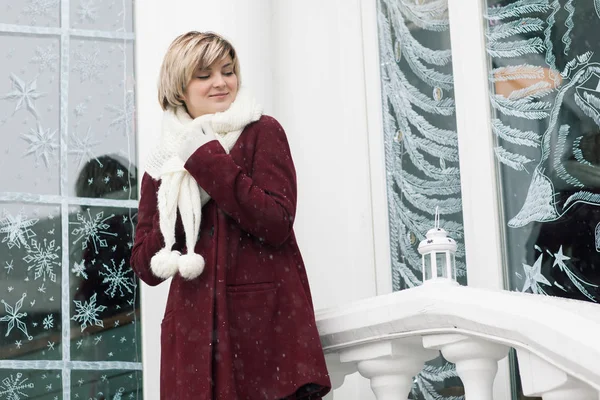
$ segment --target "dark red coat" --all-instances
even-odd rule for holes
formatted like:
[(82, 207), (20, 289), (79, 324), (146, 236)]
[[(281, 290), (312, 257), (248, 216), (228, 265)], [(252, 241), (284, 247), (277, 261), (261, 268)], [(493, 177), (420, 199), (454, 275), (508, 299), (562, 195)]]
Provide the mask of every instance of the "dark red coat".
[[(265, 115), (260, 120), (247, 126), (228, 156), (216, 140), (199, 147), (184, 166), (213, 199), (203, 207), (200, 234), (195, 251), (205, 257), (206, 265), (200, 277), (187, 282), (177, 274), (172, 281), (162, 326), (161, 349), (161, 400), (232, 400), (319, 399), (329, 391), (330, 383), (316, 325), (307, 276), (293, 231), (296, 202), (296, 174), (285, 134), (278, 121)], [(149, 285), (158, 285), (162, 280), (153, 275), (149, 267), (151, 258), (164, 244), (158, 221), (157, 194), (159, 183), (146, 174), (143, 178), (134, 246), (130, 263), (137, 275)], [(178, 214), (176, 248), (184, 249), (183, 228)]]

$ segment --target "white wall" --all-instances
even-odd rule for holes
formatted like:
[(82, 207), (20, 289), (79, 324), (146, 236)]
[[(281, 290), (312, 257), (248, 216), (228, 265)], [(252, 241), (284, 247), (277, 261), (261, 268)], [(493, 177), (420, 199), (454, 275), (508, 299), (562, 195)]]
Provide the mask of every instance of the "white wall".
[[(268, 0), (172, 1), (146, 0), (136, 8), (136, 59), (139, 163), (141, 169), (160, 125), (161, 113), (156, 97), (156, 83), (161, 60), (170, 42), (179, 34), (189, 30), (214, 30), (231, 40), (240, 56), (244, 86), (249, 86), (265, 106), (265, 111), (279, 120), (287, 132), (298, 173), (299, 198), (295, 229), (308, 273), (316, 309), (330, 307), (377, 295), (371, 191), (372, 174), (384, 175), (381, 171), (371, 171), (369, 154), (378, 150), (369, 147), (367, 110), (361, 22), (361, 0)], [(145, 394), (149, 398), (157, 398), (159, 377), (159, 329), (169, 284), (154, 288), (142, 287), (142, 309)], [(372, 394), (361, 377), (349, 377), (338, 398), (368, 399)]]

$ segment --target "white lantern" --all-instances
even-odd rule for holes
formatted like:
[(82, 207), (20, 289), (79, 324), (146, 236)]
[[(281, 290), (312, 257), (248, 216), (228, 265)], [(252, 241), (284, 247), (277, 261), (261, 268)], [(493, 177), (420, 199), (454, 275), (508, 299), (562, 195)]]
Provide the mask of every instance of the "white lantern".
[(422, 261), (423, 283), (440, 279), (448, 280), (456, 282), (456, 273), (455, 254), (457, 249), (457, 245), (455, 240), (447, 236), (447, 231), (439, 227), (439, 215), (436, 209), (435, 227), (427, 232), (426, 237), (418, 246), (418, 250), (422, 257)]

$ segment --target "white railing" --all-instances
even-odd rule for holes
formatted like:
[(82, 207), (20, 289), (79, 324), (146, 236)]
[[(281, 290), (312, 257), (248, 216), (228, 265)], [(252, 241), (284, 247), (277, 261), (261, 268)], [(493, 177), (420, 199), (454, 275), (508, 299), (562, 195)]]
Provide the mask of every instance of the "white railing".
[(333, 309), (323, 310), (317, 313), (317, 322), (334, 389), (341, 386), (345, 376), (357, 371), (370, 380), (371, 386), (378, 400), (398, 400), (407, 398), (415, 375), (421, 371), (425, 362), (437, 357), (440, 351), (447, 360), (455, 363), (457, 373), (464, 385), (466, 400), (493, 400), (492, 388), (499, 361), (508, 355), (509, 348), (516, 348), (523, 391), (526, 396), (539, 396), (546, 400), (598, 400), (600, 391), (600, 306), (585, 302), (513, 292), (485, 290), (460, 286), (450, 281), (440, 280), (415, 288), (372, 298)]

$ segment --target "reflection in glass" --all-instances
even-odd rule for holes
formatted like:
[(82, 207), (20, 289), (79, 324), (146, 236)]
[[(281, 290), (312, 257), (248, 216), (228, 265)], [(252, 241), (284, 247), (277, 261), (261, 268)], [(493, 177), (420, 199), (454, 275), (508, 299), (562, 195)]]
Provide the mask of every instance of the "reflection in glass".
[(600, 299), (598, 264), (600, 236), (600, 157), (600, 44), (589, 35), (600, 30), (599, 1), (578, 2), (568, 1), (536, 1), (526, 5), (522, 1), (506, 0), (487, 0), (487, 51), (491, 59), (489, 78), (491, 87), (492, 125), (496, 141), (494, 150), (499, 164), (499, 174), (505, 229), (505, 245), (506, 272), (510, 290), (596, 302)]

